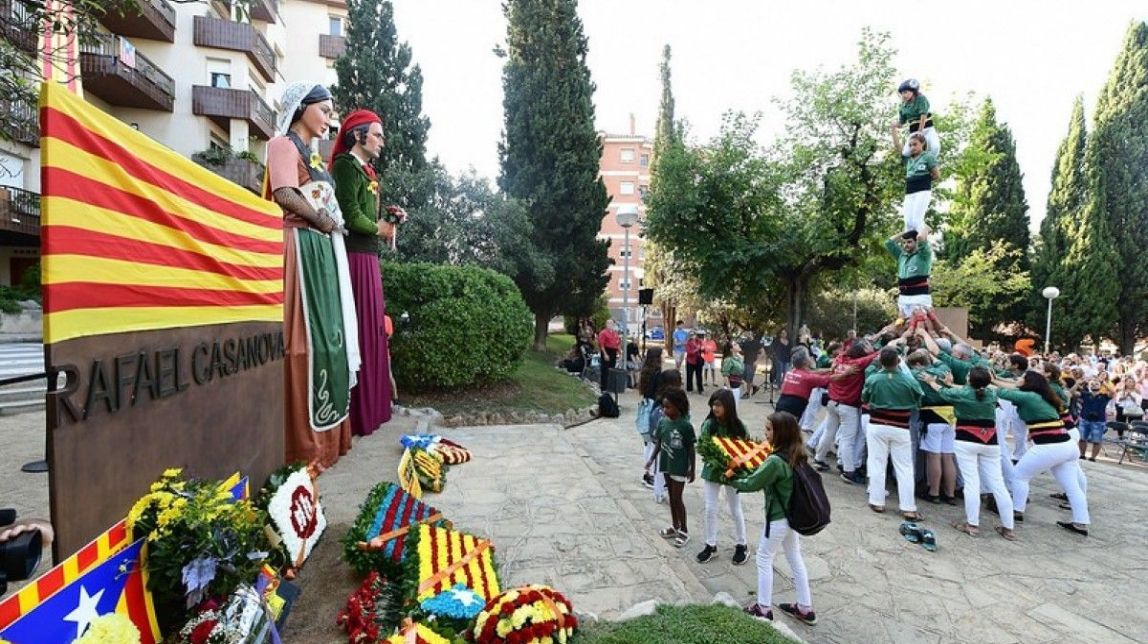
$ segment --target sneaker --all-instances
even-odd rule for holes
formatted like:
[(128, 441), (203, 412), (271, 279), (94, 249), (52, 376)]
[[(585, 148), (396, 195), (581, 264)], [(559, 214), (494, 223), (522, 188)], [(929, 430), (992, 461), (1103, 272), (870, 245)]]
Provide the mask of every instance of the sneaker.
[(678, 548), (683, 548), (688, 544), (689, 540), (689, 534), (686, 532), (678, 530), (676, 538), (675, 537), (671, 542), (672, 545)]
[(831, 468), (826, 462), (815, 459), (813, 462), (814, 466), (817, 470), (822, 472), (827, 471)]
[(842, 473), (840, 478), (844, 481), (851, 484), (860, 485), (864, 485), (866, 481), (864, 476), (857, 472), (851, 473)]
[(654, 480), (652, 474), (644, 474), (642, 478), (643, 485), (647, 488), (653, 489), (654, 485)]
[(732, 563), (735, 565), (744, 565), (748, 559), (748, 549), (746, 544), (738, 544), (735, 548), (735, 552), (732, 558)]
[(744, 608), (744, 612), (752, 617), (759, 619), (770, 621), (774, 620), (772, 610), (763, 607), (755, 601), (748, 606)]
[(715, 558), (717, 551), (717, 547), (706, 544), (701, 552), (699, 552), (696, 557), (698, 563), (707, 563), (711, 561)]
[(780, 610), (789, 614), (799, 620), (808, 625), (813, 625), (817, 623), (816, 615), (814, 611), (802, 611), (797, 604), (782, 603), (778, 605)]

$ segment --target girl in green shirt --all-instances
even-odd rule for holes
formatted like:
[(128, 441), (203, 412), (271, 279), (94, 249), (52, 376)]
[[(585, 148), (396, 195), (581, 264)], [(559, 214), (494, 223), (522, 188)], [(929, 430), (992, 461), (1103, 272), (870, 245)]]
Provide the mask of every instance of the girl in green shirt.
[[(703, 460), (702, 478), (704, 496), (705, 546), (697, 556), (698, 563), (707, 563), (715, 558), (717, 551), (717, 519), (719, 494), (724, 489), (730, 513), (734, 521), (736, 544), (732, 562), (736, 565), (744, 564), (748, 560), (746, 532), (743, 509), (736, 489), (728, 485), (722, 465)], [(710, 413), (702, 424), (699, 441), (702, 445), (713, 437), (747, 439), (748, 435), (744, 424), (737, 415), (735, 390), (719, 389), (710, 398)]]
[(659, 468), (665, 478), (671, 512), (672, 525), (659, 532), (661, 536), (669, 540), (677, 547), (684, 547), (689, 540), (686, 511), (683, 499), (684, 484), (695, 479), (695, 434), (689, 419), (689, 402), (685, 392), (678, 388), (667, 390), (662, 401), (663, 418), (659, 421), (655, 436), (655, 457), (646, 462), (648, 470), (656, 457), (659, 462)]
[(748, 614), (761, 619), (772, 620), (773, 561), (778, 551), (783, 550), (793, 574), (797, 600), (795, 604), (779, 603), (780, 609), (811, 625), (816, 623), (807, 571), (800, 549), (800, 535), (789, 527), (786, 514), (793, 488), (794, 468), (807, 460), (797, 419), (787, 412), (774, 412), (765, 423), (765, 435), (772, 447), (772, 455), (751, 474), (733, 479), (730, 484), (742, 492), (764, 492), (766, 523), (757, 550), (758, 587), (756, 600), (745, 609)]

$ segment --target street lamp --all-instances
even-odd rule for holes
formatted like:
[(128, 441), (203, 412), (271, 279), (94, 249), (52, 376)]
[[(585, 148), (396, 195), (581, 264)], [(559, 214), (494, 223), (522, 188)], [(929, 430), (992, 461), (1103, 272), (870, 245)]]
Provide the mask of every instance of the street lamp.
[(1060, 290), (1054, 286), (1050, 286), (1043, 289), (1042, 294), (1048, 301), (1047, 315), (1046, 319), (1045, 352), (1046, 357), (1049, 353), (1052, 307), (1053, 300), (1057, 298), (1060, 294)]
[(624, 336), (629, 337), (629, 296), (630, 284), (629, 261), (631, 253), (630, 240), (630, 228), (639, 221), (639, 211), (636, 205), (626, 204), (619, 206), (616, 215), (616, 223), (624, 229), (624, 264), (623, 303), (624, 325)]

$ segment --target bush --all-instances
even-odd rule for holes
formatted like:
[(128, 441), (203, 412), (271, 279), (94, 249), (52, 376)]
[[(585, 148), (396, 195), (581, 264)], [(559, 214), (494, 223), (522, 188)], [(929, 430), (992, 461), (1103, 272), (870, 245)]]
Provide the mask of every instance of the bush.
[[(845, 337), (853, 322), (854, 291), (830, 290), (819, 293), (810, 299), (804, 321), (813, 332), (820, 333), (823, 339), (840, 339)], [(871, 333), (891, 322), (898, 316), (895, 305), (896, 296), (884, 291), (872, 289), (861, 289), (857, 291), (857, 330), (859, 334)]]
[[(517, 288), (508, 277), (487, 269), (415, 263), (407, 264), (383, 262), (383, 272), (388, 313), (396, 326), (390, 349), (399, 386), (419, 391), (483, 384), (508, 379), (519, 363), (532, 337), (532, 316)], [(405, 325), (400, 319), (405, 311), (410, 317)]]

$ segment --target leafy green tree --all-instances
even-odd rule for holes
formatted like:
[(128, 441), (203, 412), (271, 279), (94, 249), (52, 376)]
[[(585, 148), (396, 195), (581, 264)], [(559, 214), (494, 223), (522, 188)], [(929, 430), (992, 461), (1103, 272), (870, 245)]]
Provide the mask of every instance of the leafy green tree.
[(549, 258), (553, 271), (546, 281), (536, 275), (520, 274), (513, 277), (535, 317), (534, 347), (543, 350), (549, 321), (556, 313), (590, 313), (608, 281), (608, 242), (596, 238), (610, 199), (598, 174), (601, 149), (594, 123), (593, 85), (586, 62), (587, 42), (577, 11), (577, 0), (507, 0), (503, 5), (508, 24), (503, 77), (505, 122), (499, 149), (501, 165), (499, 186), (506, 194), (527, 204), (533, 224), (530, 243), (539, 255)]
[(1096, 340), (1116, 325), (1116, 303), (1120, 287), (1116, 279), (1118, 258), (1108, 224), (1096, 206), (1092, 183), (1086, 163), (1087, 139), (1083, 101), (1079, 96), (1075, 101), (1068, 133), (1058, 150), (1045, 219), (1041, 223), (1039, 242), (1033, 263), (1030, 326), (1044, 329), (1047, 303), (1040, 293), (1045, 286), (1058, 286), (1061, 291), (1050, 341), (1058, 348), (1075, 349), (1087, 335)]
[(1014, 301), (1025, 296), (1032, 288), (1028, 272), (1011, 270), (1007, 267), (1018, 261), (1022, 251), (1002, 239), (992, 243), (988, 249), (975, 248), (967, 255), (958, 259), (944, 258), (935, 262), (930, 278), (930, 287), (935, 305), (941, 307), (968, 307), (970, 328), (983, 330), (990, 329), (999, 321), (997, 303), (1001, 301)]
[(385, 145), (379, 158), (373, 162), (381, 177), (379, 194), (384, 204), (399, 204), (411, 210), (417, 219), (419, 208), (425, 205), (434, 193), (435, 178), (426, 158), (426, 142), (431, 123), (422, 110), (422, 73), (420, 67), (412, 62), (412, 52), (408, 44), (399, 40), (394, 23), (392, 1), (348, 0), (348, 22), (345, 53), (334, 63), (339, 82), (332, 90), (337, 106), (344, 115), (357, 108), (371, 109), (383, 119)]
[(1117, 277), (1120, 288), (1117, 303), (1118, 314), (1115, 337), (1123, 353), (1132, 353), (1136, 339), (1148, 328), (1148, 263), (1142, 258), (1148, 245), (1148, 179), (1145, 161), (1148, 157), (1148, 24), (1138, 21), (1130, 25), (1124, 44), (1098, 100), (1094, 130), (1089, 147), (1089, 165), (1095, 180), (1095, 204), (1108, 226), (1107, 234), (1114, 240), (1119, 259)]
[(858, 264), (864, 256), (882, 252), (880, 242), (892, 226), (894, 205), (901, 193), (901, 170), (890, 150), (889, 135), (880, 125), (887, 122), (892, 107), (889, 90), (894, 78), (888, 35), (864, 31), (855, 62), (833, 72), (795, 72), (792, 82), (795, 96), (786, 106), (788, 134), (768, 150), (755, 143), (758, 119), (739, 114), (727, 115), (720, 135), (700, 149), (677, 145), (663, 152), (658, 186), (651, 186), (647, 224), (648, 236), (697, 269), (702, 296), (732, 300), (743, 307), (785, 311), (791, 337), (803, 318), (809, 288), (824, 276)]

